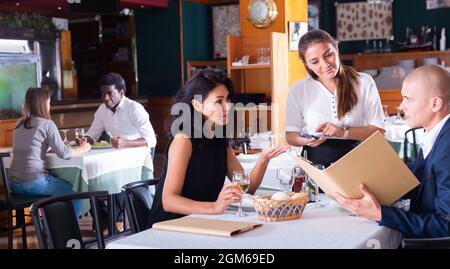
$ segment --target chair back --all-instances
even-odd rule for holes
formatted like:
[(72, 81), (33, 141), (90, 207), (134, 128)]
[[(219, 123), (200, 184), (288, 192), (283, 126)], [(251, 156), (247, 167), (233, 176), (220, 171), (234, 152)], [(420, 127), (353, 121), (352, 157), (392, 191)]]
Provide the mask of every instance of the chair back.
[(444, 237), (440, 238), (431, 238), (403, 239), (402, 242), (402, 248), (405, 249), (450, 249), (450, 237)]
[(0, 153), (0, 171), (5, 195), (5, 201), (7, 205), (7, 206), (11, 206), (11, 197), (9, 185), (8, 181), (8, 177), (6, 169), (6, 160), (9, 160), (10, 156), (11, 156), (10, 153), (9, 153), (4, 152)]
[(145, 180), (134, 182), (127, 184), (122, 187), (122, 191), (125, 195), (126, 202), (125, 203), (127, 215), (129, 220), (130, 226), (132, 233), (136, 233), (146, 229), (145, 225), (150, 213), (151, 208), (153, 203), (154, 195), (149, 191), (149, 186), (153, 186), (158, 185), (159, 179), (151, 179), (149, 180)]
[(430, 238), (411, 238), (403, 239), (401, 245), (402, 249), (450, 249), (450, 213), (448, 214), (447, 215), (447, 222), (449, 235), (448, 237)]
[[(405, 132), (403, 146), (403, 159), (405, 163), (411, 162), (412, 161), (416, 158), (418, 154), (417, 143), (416, 131), (419, 130), (423, 130), (423, 128), (421, 127), (416, 127), (410, 129)], [(410, 153), (409, 147), (412, 146), (413, 148), (412, 153), (413, 153), (411, 157), (409, 157), (409, 151)], [(410, 140), (409, 138), (411, 135), (412, 139)]]
[(39, 245), (41, 249), (54, 249), (77, 248), (85, 248), (87, 243), (83, 241), (82, 235), (79, 227), (77, 215), (76, 216), (72, 201), (77, 200), (89, 199), (91, 207), (92, 216), (96, 233), (96, 240), (99, 249), (105, 249), (105, 244), (104, 237), (102, 232), (99, 215), (99, 211), (98, 198), (106, 198), (109, 205), (110, 199), (106, 191), (101, 191), (97, 192), (84, 192), (58, 196), (54, 196), (40, 200), (32, 204), (30, 209), (30, 213), (33, 219), (34, 224)]

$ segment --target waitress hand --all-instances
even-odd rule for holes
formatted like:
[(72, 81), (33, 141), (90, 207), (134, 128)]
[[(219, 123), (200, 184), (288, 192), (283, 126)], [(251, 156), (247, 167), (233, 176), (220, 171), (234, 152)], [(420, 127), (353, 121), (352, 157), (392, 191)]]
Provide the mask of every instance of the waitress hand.
[(317, 147), (327, 140), (328, 139), (324, 136), (319, 137), (321, 138), (300, 138), (302, 142), (303, 145), (305, 146), (314, 147), (312, 148)]
[(337, 127), (331, 123), (329, 122), (325, 122), (327, 123), (323, 123), (318, 126), (315, 131), (318, 132), (322, 132), (324, 137), (343, 137), (345, 132), (343, 129), (344, 128)]

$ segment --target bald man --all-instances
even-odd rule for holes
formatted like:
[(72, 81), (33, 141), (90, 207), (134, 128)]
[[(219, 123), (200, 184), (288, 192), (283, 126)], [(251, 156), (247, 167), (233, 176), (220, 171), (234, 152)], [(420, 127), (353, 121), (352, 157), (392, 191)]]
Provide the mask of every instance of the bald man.
[(382, 225), (400, 231), (404, 237), (413, 237), (417, 238), (428, 237), (449, 237), (450, 194), (450, 74), (444, 69), (436, 65), (427, 65), (418, 68), (411, 72), (404, 80), (401, 92), (404, 99), (400, 106), (410, 127), (423, 127), (426, 131), (423, 139), (422, 148), (417, 158), (409, 167), (421, 183), (410, 193), (411, 203), (409, 212), (395, 207), (382, 206), (365, 186), (360, 187), (361, 191), (364, 196), (360, 199), (349, 199), (339, 194), (335, 194), (336, 200), (345, 208), (358, 216), (377, 221)]

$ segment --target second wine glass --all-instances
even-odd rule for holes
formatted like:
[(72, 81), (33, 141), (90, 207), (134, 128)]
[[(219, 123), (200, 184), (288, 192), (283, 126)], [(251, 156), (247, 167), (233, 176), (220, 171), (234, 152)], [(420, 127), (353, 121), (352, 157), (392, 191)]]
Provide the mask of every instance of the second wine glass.
[(68, 147), (70, 147), (70, 145), (69, 141), (67, 137), (67, 132), (70, 130), (68, 129), (63, 129), (59, 130), (62, 131), (64, 136), (63, 139), (64, 146), (65, 144)]
[(83, 128), (76, 128), (75, 130), (75, 134), (76, 138), (77, 138), (81, 141), (85, 136), (85, 132)]

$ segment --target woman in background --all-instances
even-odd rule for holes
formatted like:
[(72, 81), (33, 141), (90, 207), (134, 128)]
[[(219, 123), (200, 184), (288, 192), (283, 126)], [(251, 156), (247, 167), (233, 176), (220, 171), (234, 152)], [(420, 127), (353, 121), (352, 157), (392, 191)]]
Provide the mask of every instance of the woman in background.
[(372, 77), (364, 73), (359, 73), (352, 68), (342, 64), (339, 58), (338, 42), (325, 31), (317, 29), (309, 32), (302, 36), (299, 42), (299, 55), (309, 75), (306, 79), (300, 81), (293, 85), (289, 92), (287, 101), (285, 130), (287, 142), (291, 145), (302, 147), (307, 153), (308, 159), (314, 163), (328, 166), (339, 159), (376, 131), (384, 131), (384, 114), (377, 88)]
[[(50, 119), (50, 90), (43, 88), (29, 88), (26, 93), (23, 108), (24, 117), (18, 120), (17, 124), (14, 131), (13, 148), (13, 156), (10, 171), (10, 184), (12, 192), (21, 195), (49, 196), (54, 195), (63, 195), (73, 193), (72, 185), (67, 182), (52, 176), (45, 168), (46, 155), (49, 148), (59, 157), (68, 160), (71, 156), (90, 151), (90, 144), (84, 142), (78, 147), (71, 149), (64, 144), (55, 123)], [(77, 216), (80, 216), (80, 205), (79, 201), (74, 201), (74, 207)]]

